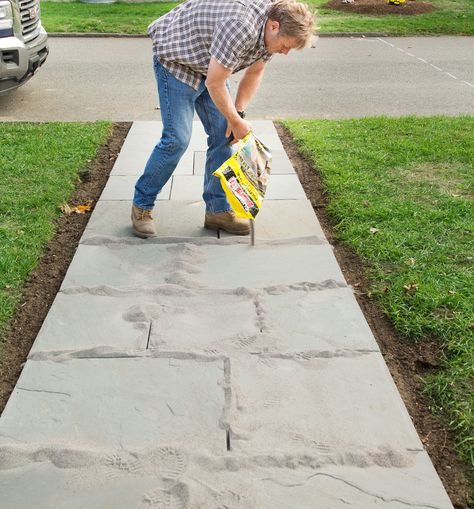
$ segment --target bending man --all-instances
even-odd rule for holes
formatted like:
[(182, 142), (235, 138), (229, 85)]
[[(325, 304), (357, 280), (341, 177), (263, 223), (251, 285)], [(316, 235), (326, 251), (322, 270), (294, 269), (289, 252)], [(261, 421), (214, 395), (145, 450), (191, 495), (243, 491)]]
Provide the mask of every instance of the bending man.
[[(232, 234), (244, 235), (249, 233), (249, 223), (233, 214), (218, 179), (211, 174), (233, 154), (228, 138), (232, 132), (235, 142), (243, 138), (252, 128), (244, 118), (244, 111), (259, 87), (266, 63), (274, 53), (288, 54), (290, 50), (309, 46), (313, 32), (313, 17), (306, 5), (292, 0), (188, 0), (151, 24), (148, 29), (153, 45), (153, 60), (159, 95), (163, 127), (162, 136), (149, 158), (143, 174), (136, 183), (132, 211), (132, 222), (135, 235), (144, 238), (156, 236), (152, 212), (157, 195), (169, 179), (187, 148), (191, 137), (193, 116), (195, 111), (204, 125), (208, 140), (203, 196), (206, 206), (204, 226), (209, 229), (221, 229)], [(240, 82), (234, 105), (228, 87), (228, 79), (232, 73), (246, 69)]]

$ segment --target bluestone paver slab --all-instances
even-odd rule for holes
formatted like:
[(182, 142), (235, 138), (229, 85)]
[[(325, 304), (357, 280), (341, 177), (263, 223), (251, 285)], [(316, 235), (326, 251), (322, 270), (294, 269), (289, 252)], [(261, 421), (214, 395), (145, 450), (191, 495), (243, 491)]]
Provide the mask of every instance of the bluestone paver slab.
[[(153, 136), (159, 139), (161, 135), (162, 131), (162, 121), (134, 121), (127, 136), (145, 135), (149, 136)], [(192, 128), (192, 139), (201, 139), (207, 137), (202, 124), (199, 120), (194, 120)]]
[[(303, 199), (298, 200), (264, 200), (261, 208), (254, 222), (256, 242), (264, 240), (268, 240), (291, 239), (310, 236), (316, 236), (325, 240), (325, 236), (309, 200)], [(232, 236), (223, 231), (220, 231), (220, 238), (227, 238)]]
[(306, 199), (306, 195), (296, 174), (292, 175), (271, 175), (265, 196), (265, 200), (296, 199)]
[(275, 127), (272, 121), (266, 120), (249, 120), (250, 124), (252, 125), (253, 131), (256, 137), (266, 145), (271, 151), (278, 150), (283, 150), (283, 146)]
[(237, 356), (241, 354), (279, 354), (290, 355), (296, 353), (302, 357), (316, 355), (347, 355), (349, 351), (378, 351), (378, 347), (350, 288), (325, 288), (310, 290), (303, 286), (299, 289), (272, 289), (268, 291), (243, 291), (193, 290), (168, 292), (147, 297), (148, 317), (153, 313), (149, 347), (158, 351), (177, 352), (197, 352), (201, 354)]
[(123, 509), (146, 507), (144, 499), (148, 493), (153, 493), (160, 488), (164, 488), (166, 484), (157, 479), (155, 475), (138, 476), (119, 469), (96, 468), (92, 469), (88, 467), (78, 468), (62, 468), (47, 461), (42, 462), (34, 461), (18, 468), (0, 471), (0, 490), (2, 494), (2, 505), (5, 509), (22, 508), (49, 509), (53, 508), (70, 509), (102, 509), (106, 508)]
[(289, 285), (303, 282), (316, 283), (328, 280), (345, 281), (329, 245), (306, 244), (288, 245), (260, 245), (253, 247), (244, 244), (224, 245), (199, 245), (183, 243), (182, 244), (94, 245), (81, 244), (78, 248), (61, 287), (62, 290), (72, 287), (91, 287), (105, 285), (120, 287), (151, 287), (165, 283), (179, 284), (188, 288), (206, 287), (220, 289), (245, 287), (256, 288), (278, 285)]
[[(111, 176), (116, 176), (125, 175), (134, 176), (135, 180), (144, 173), (145, 166), (151, 154), (152, 149), (147, 150), (148, 149), (136, 148), (130, 148), (126, 151), (122, 150), (117, 159), (111, 172)], [(192, 153), (187, 152), (180, 160), (173, 174), (174, 175), (193, 175), (193, 160)]]
[(253, 343), (255, 339), (261, 332), (261, 321), (258, 314), (259, 310), (257, 296), (250, 292), (243, 291), (237, 292), (220, 292), (216, 290), (207, 291), (189, 290), (185, 292), (177, 289), (172, 293), (168, 291), (165, 295), (158, 295), (158, 301), (162, 305), (153, 322), (150, 337), (150, 348), (165, 352), (195, 352), (212, 355), (219, 354), (236, 353), (240, 352)]
[[(58, 507), (65, 509), (124, 509), (148, 507), (173, 509), (186, 507), (213, 509), (223, 508), (238, 509), (311, 509), (317, 508), (344, 509), (349, 505), (355, 509), (375, 507), (390, 509), (427, 509), (453, 509), (443, 488), (436, 480), (436, 474), (426, 453), (413, 453), (409, 466), (388, 468), (381, 465), (372, 465), (360, 468), (344, 464), (324, 464), (320, 458), (282, 456), (274, 455), (266, 458), (271, 465), (264, 466), (265, 458), (237, 456), (233, 453), (218, 457), (184, 455), (185, 461), (181, 457), (182, 452), (171, 448), (164, 448), (130, 454), (123, 450), (95, 456), (88, 450), (42, 448), (22, 455), (18, 467), (0, 468), (0, 488), (3, 503), (9, 508), (32, 507), (43, 509)], [(167, 453), (177, 453), (178, 461), (167, 461), (162, 459)], [(11, 456), (18, 450), (13, 446), (2, 451)], [(34, 455), (35, 462), (27, 460)], [(26, 464), (20, 463), (26, 457)]]
[(271, 173), (272, 175), (287, 174), (294, 174), (295, 171), (291, 162), (288, 156), (284, 150), (272, 150), (272, 162)]
[[(204, 223), (205, 207), (203, 201), (182, 201), (158, 200), (155, 205), (153, 216), (155, 223), (158, 237), (217, 237), (217, 231), (208, 230), (203, 227)], [(82, 237), (81, 242), (94, 236), (110, 236), (122, 238), (131, 238), (133, 234), (130, 217), (131, 203), (126, 201), (99, 201), (94, 210)]]
[(100, 295), (94, 295), (89, 293), (75, 294), (63, 294), (59, 292), (53, 303), (32, 348), (30, 353), (47, 350), (76, 350), (94, 348), (105, 346), (120, 350), (131, 351), (145, 351), (147, 346), (150, 318), (153, 314), (156, 303), (150, 298), (133, 296), (129, 297), (121, 295), (114, 296)]
[(205, 173), (206, 153), (207, 155), (206, 151), (201, 150), (199, 151), (195, 151), (194, 154), (193, 171), (193, 175), (204, 175)]
[[(336, 464), (325, 465), (322, 457), (308, 455), (297, 456), (272, 454), (247, 458), (232, 455), (225, 461), (210, 462), (207, 466), (203, 461), (194, 468), (194, 463), (190, 464), (182, 481), (189, 489), (191, 507), (201, 508), (264, 509), (341, 509), (345, 508), (366, 509), (374, 507), (404, 509), (411, 507), (418, 509), (453, 509), (442, 486), (433, 479), (437, 476), (425, 452), (411, 454), (407, 461), (410, 465), (390, 468), (382, 465), (369, 465), (359, 468), (343, 464), (342, 456)], [(302, 465), (306, 462), (312, 464), (312, 468)], [(265, 462), (273, 466), (264, 466)]]
[(103, 448), (124, 449), (131, 450), (167, 444), (185, 444), (197, 441), (204, 450), (222, 452), (226, 450), (225, 431), (218, 426), (224, 407), (224, 392), (222, 386), (224, 371), (223, 361), (204, 362), (163, 358), (97, 358), (93, 359), (73, 359), (61, 362), (47, 361), (28, 361), (0, 420), (0, 434), (24, 443), (64, 442), (69, 444), (84, 443)]
[(357, 302), (351, 288), (327, 288), (310, 291), (304, 289), (279, 292), (269, 292), (264, 295), (261, 303), (262, 313), (262, 319), (268, 334), (279, 346), (279, 352), (303, 352), (313, 350), (323, 352), (331, 352), (344, 349), (351, 350), (367, 350), (378, 351), (378, 346)]
[(233, 405), (229, 418), (232, 448), (236, 450), (254, 454), (271, 452), (320, 454), (335, 462), (340, 455), (354, 455), (354, 460), (358, 466), (380, 462), (394, 467), (393, 461), (403, 464), (410, 450), (423, 450), (423, 447), (380, 353), (349, 354), (301, 359), (260, 358), (232, 359), (230, 368)]
[[(134, 187), (137, 180), (137, 176), (110, 176), (101, 195), (100, 200), (104, 201), (107, 200), (123, 200), (132, 202), (134, 194)], [(171, 178), (165, 185), (157, 198), (159, 200), (168, 200), (170, 196), (172, 182)]]
[(170, 197), (171, 200), (178, 200), (182, 201), (189, 200), (197, 200), (202, 199), (203, 189), (203, 176), (191, 176), (177, 175), (173, 177), (173, 184)]

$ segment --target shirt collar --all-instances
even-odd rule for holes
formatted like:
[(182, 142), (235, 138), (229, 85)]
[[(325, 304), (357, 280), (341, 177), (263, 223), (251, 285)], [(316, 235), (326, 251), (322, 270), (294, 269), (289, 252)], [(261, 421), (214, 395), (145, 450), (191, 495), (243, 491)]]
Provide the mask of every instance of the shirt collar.
[(266, 15), (263, 20), (263, 22), (261, 28), (257, 45), (258, 51), (262, 53), (262, 55), (266, 55), (265, 54), (269, 55), (271, 54), (267, 52), (265, 45), (265, 40), (264, 40), (266, 21), (267, 23), (268, 18)]

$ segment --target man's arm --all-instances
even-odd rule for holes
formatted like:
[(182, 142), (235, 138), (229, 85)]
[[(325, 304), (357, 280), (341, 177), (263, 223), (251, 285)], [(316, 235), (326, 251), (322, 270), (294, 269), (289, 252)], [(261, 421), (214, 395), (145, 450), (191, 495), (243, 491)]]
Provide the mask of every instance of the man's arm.
[(256, 93), (258, 89), (265, 70), (265, 63), (263, 60), (259, 60), (247, 68), (239, 84), (238, 90), (235, 103), (236, 109), (238, 111), (244, 111)]
[(206, 80), (206, 86), (213, 101), (216, 106), (226, 118), (228, 122), (227, 137), (232, 132), (236, 142), (240, 139), (244, 138), (247, 133), (251, 130), (250, 124), (244, 120), (238, 115), (237, 110), (233, 103), (232, 98), (226, 86), (226, 80), (231, 76), (232, 71), (221, 64), (213, 57), (211, 57)]

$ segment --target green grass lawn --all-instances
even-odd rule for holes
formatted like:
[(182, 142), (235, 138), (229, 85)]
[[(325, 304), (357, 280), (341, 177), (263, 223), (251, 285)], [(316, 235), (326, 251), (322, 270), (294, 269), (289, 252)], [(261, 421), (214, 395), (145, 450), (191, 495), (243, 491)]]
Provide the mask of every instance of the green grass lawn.
[[(315, 9), (318, 28), (320, 32), (359, 32), (370, 31), (385, 32), (391, 35), (464, 34), (474, 34), (474, 0), (430, 0), (438, 9), (432, 13), (415, 16), (398, 15), (378, 16), (357, 15), (328, 9), (320, 7), (328, 0), (308, 0), (308, 4)], [(153, 20), (169, 11), (179, 3), (147, 3), (85, 4), (77, 2), (67, 3), (45, 1), (41, 2), (43, 24), (49, 32), (84, 32), (105, 33), (146, 34), (146, 28)]]
[(426, 387), (436, 411), (442, 414), (457, 437), (457, 450), (461, 457), (474, 467), (474, 146), (474, 117), (410, 117), (391, 119), (382, 117), (339, 121), (288, 121), (283, 124), (290, 129), (301, 152), (310, 159), (323, 178), (329, 195), (329, 212), (334, 221), (336, 236), (355, 250), (370, 266), (371, 295), (390, 318), (396, 327), (408, 340), (421, 341), (425, 338), (436, 339), (446, 348), (441, 371), (426, 380)]
[(43, 1), (41, 5), (43, 25), (48, 32), (118, 33), (140, 35), (146, 34), (147, 26), (155, 19), (163, 15), (176, 6), (180, 2), (168, 3), (141, 3), (91, 4), (76, 2), (66, 3)]
[(54, 233), (54, 220), (61, 214), (60, 206), (67, 201), (79, 179), (78, 174), (94, 156), (99, 145), (104, 142), (110, 130), (110, 123), (102, 122), (93, 124), (55, 123), (38, 124), (18, 123), (0, 123), (0, 144), (2, 155), (0, 159), (0, 259), (0, 353), (2, 346), (2, 334), (19, 301), (23, 284), (29, 274), (36, 266), (46, 244)]

